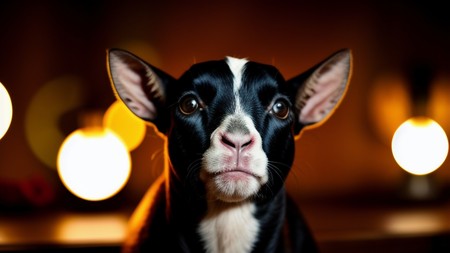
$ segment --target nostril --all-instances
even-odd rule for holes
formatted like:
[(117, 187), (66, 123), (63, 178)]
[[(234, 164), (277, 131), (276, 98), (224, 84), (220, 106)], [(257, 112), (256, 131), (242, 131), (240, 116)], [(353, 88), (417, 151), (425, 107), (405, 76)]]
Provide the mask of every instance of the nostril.
[(221, 138), (221, 142), (223, 145), (231, 148), (240, 150), (252, 144), (253, 140), (250, 136), (245, 135), (243, 136), (239, 135), (237, 136), (231, 135), (227, 134), (229, 135), (223, 135)]
[(228, 139), (224, 136), (222, 136), (222, 143), (226, 145), (231, 147), (236, 148), (235, 142), (234, 144), (231, 140)]
[(251, 144), (252, 142), (252, 140), (247, 141), (249, 142), (244, 143), (241, 147), (242, 148), (243, 148)]

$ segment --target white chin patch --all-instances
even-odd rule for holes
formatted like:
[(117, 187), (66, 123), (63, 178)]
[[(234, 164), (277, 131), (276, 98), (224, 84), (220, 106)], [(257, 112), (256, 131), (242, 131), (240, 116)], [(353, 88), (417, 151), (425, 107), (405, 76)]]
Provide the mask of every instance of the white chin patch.
[(207, 187), (216, 198), (222, 201), (227, 202), (238, 202), (243, 201), (255, 195), (259, 190), (261, 186), (259, 180), (252, 176), (246, 175), (226, 175), (228, 174), (232, 174), (235, 172), (229, 172), (221, 175), (213, 176), (207, 183)]

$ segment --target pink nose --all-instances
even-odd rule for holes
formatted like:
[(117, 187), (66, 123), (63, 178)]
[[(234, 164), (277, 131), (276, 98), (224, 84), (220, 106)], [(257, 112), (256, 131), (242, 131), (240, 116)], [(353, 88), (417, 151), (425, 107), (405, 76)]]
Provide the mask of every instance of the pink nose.
[(253, 138), (252, 135), (248, 134), (240, 134), (224, 133), (221, 138), (221, 143), (228, 148), (231, 149), (238, 151), (250, 146), (253, 142)]

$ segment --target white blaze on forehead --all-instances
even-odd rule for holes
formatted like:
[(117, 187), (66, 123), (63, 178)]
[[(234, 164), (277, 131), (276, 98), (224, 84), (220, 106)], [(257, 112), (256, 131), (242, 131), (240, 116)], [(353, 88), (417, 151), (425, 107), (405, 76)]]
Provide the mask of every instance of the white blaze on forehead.
[(242, 75), (245, 67), (245, 65), (248, 61), (245, 59), (240, 59), (232, 57), (227, 57), (226, 60), (227, 64), (228, 64), (230, 69), (233, 74), (234, 78), (234, 82), (233, 84), (234, 92), (237, 93), (237, 92), (241, 86)]
[(242, 76), (245, 68), (245, 64), (249, 61), (245, 59), (240, 59), (232, 57), (228, 57), (227, 56), (226, 61), (234, 77), (233, 88), (234, 93), (236, 98), (236, 112), (240, 111), (240, 101), (238, 96), (238, 92), (242, 84)]

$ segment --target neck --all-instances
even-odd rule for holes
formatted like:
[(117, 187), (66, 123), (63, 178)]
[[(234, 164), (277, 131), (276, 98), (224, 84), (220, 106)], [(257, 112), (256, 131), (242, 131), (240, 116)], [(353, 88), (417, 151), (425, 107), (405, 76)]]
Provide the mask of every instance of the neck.
[[(279, 238), (272, 235), (281, 234), (284, 216), (285, 191), (283, 187), (271, 200), (261, 200), (237, 202), (232, 203), (220, 201), (205, 194), (204, 189), (198, 186), (190, 185), (177, 177), (170, 166), (165, 170), (167, 183), (166, 186), (171, 185), (165, 190), (168, 196), (167, 200), (169, 220), (173, 221), (172, 225), (182, 234), (186, 237), (193, 237), (197, 238), (203, 242), (203, 246), (196, 245), (205, 249), (207, 253), (242, 253), (267, 247), (275, 249), (277, 247)], [(276, 226), (273, 224), (282, 224)]]
[(249, 201), (234, 203), (228, 203), (216, 200), (209, 200), (206, 216), (201, 221), (198, 230), (205, 245), (206, 252), (211, 253), (221, 252), (224, 253), (230, 253), (259, 252), (263, 249), (270, 249), (266, 252), (274, 252), (279, 245), (279, 237), (274, 235), (282, 234), (284, 216), (284, 211), (285, 193), (283, 188), (275, 197), (272, 201), (260, 203)]
[(250, 202), (236, 203), (226, 203), (219, 201), (208, 201), (208, 210), (205, 216), (200, 223), (198, 229), (205, 246), (206, 252), (211, 253), (215, 253), (219, 252), (226, 253), (239, 253), (250, 252), (256, 240), (259, 230), (259, 221), (254, 217), (255, 209), (255, 204)]

